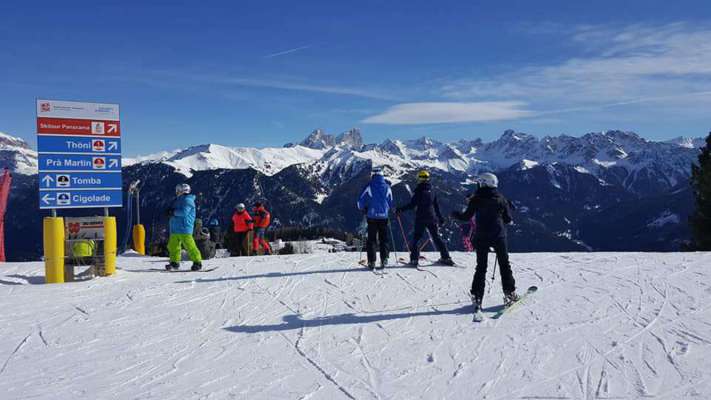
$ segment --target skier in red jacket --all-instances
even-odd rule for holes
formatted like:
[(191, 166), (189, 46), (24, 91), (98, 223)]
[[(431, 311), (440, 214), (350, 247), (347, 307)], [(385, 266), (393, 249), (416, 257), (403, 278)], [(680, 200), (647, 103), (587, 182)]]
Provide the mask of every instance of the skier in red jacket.
[(235, 211), (231, 220), (231, 231), (234, 239), (230, 251), (232, 256), (249, 256), (248, 237), (248, 233), (253, 230), (254, 225), (253, 220), (243, 203), (239, 203), (235, 208)]
[(268, 242), (265, 238), (265, 232), (271, 221), (271, 215), (265, 208), (261, 202), (256, 202), (253, 210), (254, 220), (253, 254), (257, 254), (260, 247), (263, 247), (264, 254), (269, 255), (271, 254), (271, 249)]

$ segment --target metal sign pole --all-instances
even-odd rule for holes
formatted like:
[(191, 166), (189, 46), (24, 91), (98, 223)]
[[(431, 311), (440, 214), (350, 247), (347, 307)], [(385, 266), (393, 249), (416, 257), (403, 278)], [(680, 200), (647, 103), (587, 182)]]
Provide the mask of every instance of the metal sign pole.
[(139, 225), (141, 224), (140, 213), (140, 190), (137, 189), (136, 192), (136, 207), (137, 221), (137, 225)]

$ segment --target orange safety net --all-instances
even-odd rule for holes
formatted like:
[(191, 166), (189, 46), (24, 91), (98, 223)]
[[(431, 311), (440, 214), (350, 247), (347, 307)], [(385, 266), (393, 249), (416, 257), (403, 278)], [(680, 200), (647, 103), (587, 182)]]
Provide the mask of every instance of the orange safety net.
[(0, 262), (4, 262), (6, 260), (5, 256), (4, 237), (4, 220), (5, 214), (7, 207), (7, 201), (9, 194), (12, 177), (7, 169), (5, 169), (3, 174), (0, 178)]

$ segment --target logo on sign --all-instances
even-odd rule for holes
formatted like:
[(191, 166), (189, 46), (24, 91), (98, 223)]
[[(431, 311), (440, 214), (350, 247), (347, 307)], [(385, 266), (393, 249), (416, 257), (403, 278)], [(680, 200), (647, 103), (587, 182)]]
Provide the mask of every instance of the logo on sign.
[(103, 140), (92, 140), (92, 147), (93, 151), (98, 152), (104, 152), (105, 150), (105, 141)]
[(70, 187), (70, 175), (57, 175), (56, 179), (57, 185), (57, 187)]
[(96, 169), (105, 169), (106, 167), (106, 162), (104, 157), (93, 157), (93, 168)]
[(99, 135), (104, 135), (105, 133), (105, 123), (103, 122), (92, 121), (91, 126), (92, 134)]
[(57, 196), (57, 205), (70, 205), (71, 203), (71, 198), (70, 193), (58, 193)]
[(40, 108), (41, 112), (50, 112), (51, 110), (51, 106), (49, 102), (44, 102), (40, 104)]
[(81, 226), (79, 223), (68, 223), (67, 226), (67, 228), (70, 234), (74, 234), (75, 236), (78, 232), (79, 233)]

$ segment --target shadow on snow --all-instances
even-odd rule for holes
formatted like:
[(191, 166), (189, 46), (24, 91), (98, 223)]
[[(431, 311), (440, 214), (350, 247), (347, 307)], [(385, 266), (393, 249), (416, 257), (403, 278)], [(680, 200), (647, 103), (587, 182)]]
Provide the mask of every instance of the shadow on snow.
[[(333, 269), (308, 271), (290, 272), (271, 272), (262, 274), (238, 276), (213, 278), (203, 278), (192, 280), (177, 281), (174, 283), (205, 283), (238, 280), (245, 280), (263, 278), (278, 278), (299, 276), (320, 274), (339, 273), (357, 272), (374, 273), (363, 266), (362, 268), (351, 268)], [(391, 267), (386, 267), (385, 270), (398, 269), (416, 270), (413, 267), (393, 266)], [(132, 272), (144, 272), (139, 270), (135, 270)]]
[(360, 324), (416, 317), (447, 315), (460, 315), (471, 314), (471, 305), (466, 305), (450, 310), (436, 310), (406, 313), (383, 314), (373, 315), (357, 315), (352, 313), (342, 314), (311, 319), (303, 319), (297, 314), (287, 315), (282, 318), (283, 322), (279, 324), (263, 325), (239, 325), (223, 328), (228, 331), (238, 333), (278, 332), (312, 327), (344, 325)]

